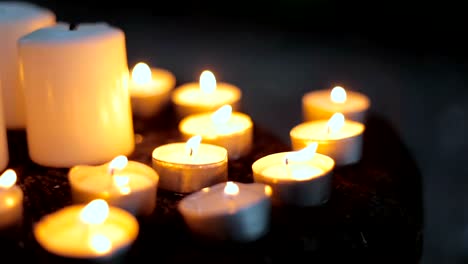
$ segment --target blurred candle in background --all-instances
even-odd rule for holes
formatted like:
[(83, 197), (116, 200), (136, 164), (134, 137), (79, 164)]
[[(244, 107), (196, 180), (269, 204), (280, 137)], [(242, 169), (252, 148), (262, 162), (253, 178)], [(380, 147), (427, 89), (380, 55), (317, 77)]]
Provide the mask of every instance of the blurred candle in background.
[(0, 82), (2, 83), (3, 103), (5, 123), (8, 129), (25, 129), (25, 121), (24, 97), (23, 92), (20, 86), (19, 61), (17, 43), (21, 37), (37, 29), (55, 24), (55, 14), (49, 10), (30, 3), (18, 1), (9, 1), (5, 2), (0, 2)]

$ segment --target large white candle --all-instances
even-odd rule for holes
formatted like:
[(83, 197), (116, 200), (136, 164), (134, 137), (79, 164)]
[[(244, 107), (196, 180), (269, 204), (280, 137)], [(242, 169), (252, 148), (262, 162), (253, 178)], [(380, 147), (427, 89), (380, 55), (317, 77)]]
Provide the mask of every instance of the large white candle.
[(30, 157), (35, 162), (41, 165), (55, 167), (69, 167), (81, 164), (102, 164), (119, 155), (129, 155), (134, 149), (134, 139), (128, 83), (129, 76), (127, 62), (124, 32), (104, 23), (78, 25), (75, 30), (70, 30), (68, 25), (60, 23), (52, 27), (40, 29), (20, 39), (19, 45), (24, 83), (27, 120), (27, 137)]
[(55, 23), (55, 16), (51, 11), (29, 3), (11, 1), (13, 2), (0, 2), (0, 79), (3, 84), (3, 101), (6, 126), (12, 129), (21, 129), (25, 127), (25, 116), (23, 92), (20, 88), (17, 42), (20, 37), (42, 27), (49, 26)]

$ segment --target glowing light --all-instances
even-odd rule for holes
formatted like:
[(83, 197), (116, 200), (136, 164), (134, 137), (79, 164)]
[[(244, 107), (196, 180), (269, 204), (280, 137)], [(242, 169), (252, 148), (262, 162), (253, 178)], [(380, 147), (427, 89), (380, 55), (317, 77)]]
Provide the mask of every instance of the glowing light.
[(266, 185), (264, 189), (265, 193), (267, 196), (271, 196), (273, 192), (272, 188), (268, 185)]
[(224, 187), (224, 192), (225, 194), (233, 196), (238, 194), (239, 193), (239, 189), (238, 185), (230, 181), (228, 183), (227, 181), (225, 188)]
[(214, 75), (211, 71), (206, 70), (201, 73), (199, 82), (201, 90), (206, 93), (212, 93), (216, 90), (217, 82), (216, 84), (216, 79)]
[(345, 122), (345, 118), (343, 114), (341, 113), (335, 113), (329, 120), (327, 123), (327, 131), (330, 133), (335, 133), (337, 132), (344, 126)]
[(345, 89), (343, 87), (337, 86), (333, 88), (330, 94), (331, 101), (335, 103), (342, 103), (346, 102), (347, 98), (347, 94)]
[(81, 211), (80, 214), (80, 219), (83, 223), (91, 225), (95, 225), (103, 223), (107, 218), (109, 213), (109, 209), (108, 205), (106, 201), (101, 199), (96, 199), (87, 204)]
[(0, 189), (2, 188), (7, 189), (11, 187), (15, 184), (17, 180), (17, 176), (14, 170), (10, 169), (7, 169), (0, 177)]
[(144, 85), (152, 82), (152, 73), (150, 68), (146, 63), (140, 62), (134, 66), (134, 67), (131, 74), (133, 82), (134, 82), (140, 85)]
[(102, 254), (109, 252), (110, 252), (111, 248), (112, 248), (112, 244), (109, 238), (101, 234), (95, 234), (90, 238), (89, 243), (91, 249), (97, 253)]
[(126, 156), (122, 155), (120, 155), (116, 157), (109, 163), (108, 170), (110, 174), (113, 174), (115, 170), (120, 170), (124, 169), (127, 165), (128, 164), (128, 160)]
[(230, 118), (232, 114), (232, 107), (229, 105), (225, 105), (221, 107), (211, 115), (211, 118), (214, 123), (219, 124), (223, 124), (227, 123)]
[(185, 147), (186, 153), (190, 156), (195, 156), (198, 151), (202, 138), (200, 135), (196, 135), (187, 140)]

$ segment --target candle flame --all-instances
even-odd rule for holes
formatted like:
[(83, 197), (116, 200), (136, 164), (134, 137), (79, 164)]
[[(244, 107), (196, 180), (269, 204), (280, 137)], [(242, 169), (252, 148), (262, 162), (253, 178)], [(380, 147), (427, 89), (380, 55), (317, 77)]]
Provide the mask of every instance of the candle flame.
[(216, 79), (214, 75), (211, 71), (207, 70), (206, 70), (201, 73), (199, 82), (200, 88), (203, 92), (208, 93), (212, 93), (216, 90), (217, 82), (216, 84)]
[(140, 62), (134, 66), (134, 67), (131, 74), (132, 76), (132, 80), (136, 83), (140, 85), (149, 84), (152, 80), (152, 73), (150, 68), (146, 63)]
[(83, 223), (91, 225), (92, 224), (100, 224), (104, 222), (107, 218), (109, 213), (109, 209), (108, 205), (106, 201), (101, 199), (95, 199), (89, 203), (81, 210), (80, 215), (80, 219)]
[(238, 185), (233, 182), (229, 181), (227, 181), (225, 186), (224, 191), (225, 194), (230, 195), (237, 195), (239, 193), (239, 189)]
[(127, 165), (128, 164), (128, 160), (126, 156), (122, 155), (120, 155), (116, 157), (109, 163), (108, 169), (110, 174), (114, 174), (112, 173), (116, 170), (120, 170), (124, 169)]
[(293, 151), (286, 154), (284, 160), (286, 165), (288, 165), (290, 161), (295, 162), (304, 162), (309, 160), (312, 159), (315, 154), (318, 147), (318, 143), (317, 142), (313, 142), (309, 144), (304, 148), (298, 151)]
[(186, 153), (190, 156), (195, 156), (198, 151), (202, 138), (200, 135), (196, 135), (187, 140), (185, 147)]
[(337, 132), (344, 126), (345, 122), (345, 118), (343, 114), (341, 113), (335, 113), (329, 120), (327, 123), (327, 131), (333, 133)]
[(345, 89), (344, 88), (340, 86), (337, 86), (333, 88), (330, 94), (331, 101), (335, 103), (342, 103), (346, 102), (347, 98), (347, 94)]
[(0, 177), (0, 188), (4, 188), (6, 189), (10, 188), (15, 184), (17, 180), (17, 176), (14, 170), (10, 169), (7, 169)]
[(272, 186), (266, 185), (264, 189), (265, 193), (267, 196), (271, 196), (273, 192), (272, 188), (270, 187)]
[(109, 238), (104, 235), (100, 234), (94, 234), (90, 239), (89, 244), (92, 250), (96, 252), (97, 253), (102, 254), (106, 253), (110, 251), (112, 247), (112, 243)]
[(225, 105), (221, 107), (211, 115), (211, 118), (214, 123), (219, 124), (223, 124), (227, 123), (230, 118), (232, 114), (232, 107), (229, 105)]

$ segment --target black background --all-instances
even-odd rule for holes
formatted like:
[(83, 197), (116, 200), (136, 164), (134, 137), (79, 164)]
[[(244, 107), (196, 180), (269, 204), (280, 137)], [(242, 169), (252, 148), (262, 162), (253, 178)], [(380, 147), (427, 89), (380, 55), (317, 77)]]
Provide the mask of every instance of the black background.
[(124, 30), (126, 34), (129, 67), (141, 60), (172, 71), (180, 83), (196, 80), (203, 69), (210, 68), (218, 79), (238, 85), (244, 92), (244, 110), (251, 115), (256, 123), (269, 129), (287, 142), (289, 130), (301, 121), (301, 96), (307, 91), (326, 88), (339, 84), (347, 88), (366, 93), (372, 99), (372, 111), (387, 118), (395, 127), (418, 163), (423, 176), (425, 222), (423, 263), (462, 263), (468, 256), (468, 209), (467, 137), (468, 133), (467, 53), (468, 49), (466, 3), (451, 1), (373, 1), (286, 0), (276, 1), (129, 1), (102, 3), (98, 1), (88, 2), (50, 1), (33, 1), (55, 12), (59, 21), (72, 22), (88, 22), (105, 21)]

